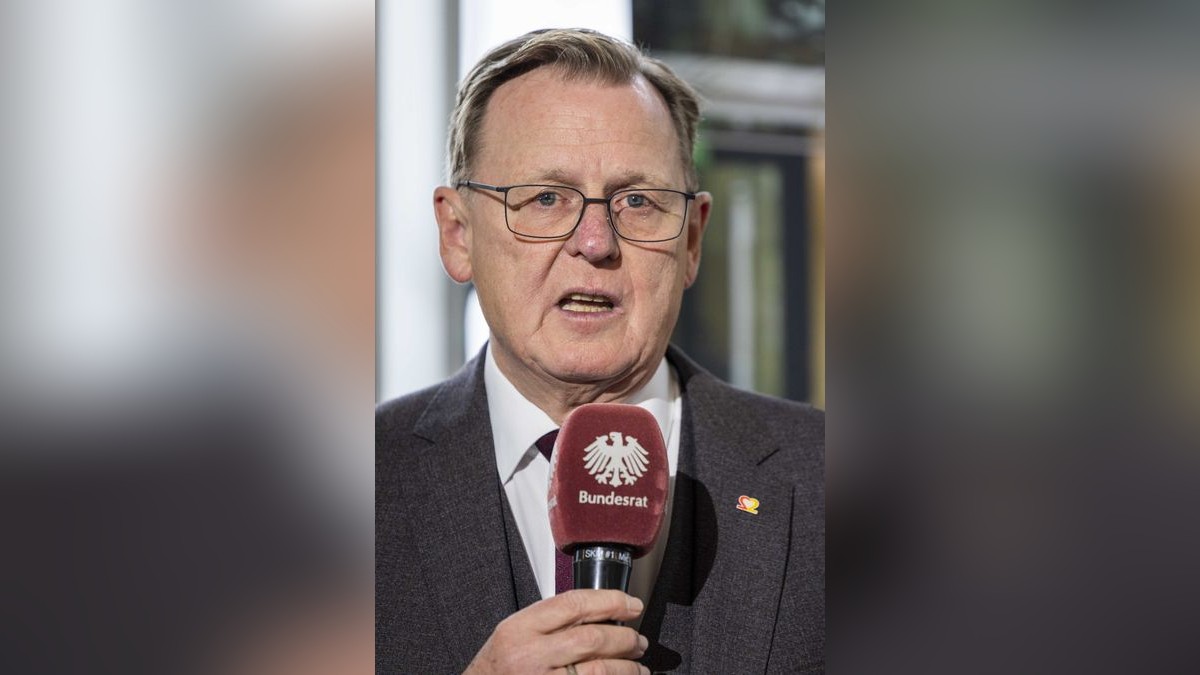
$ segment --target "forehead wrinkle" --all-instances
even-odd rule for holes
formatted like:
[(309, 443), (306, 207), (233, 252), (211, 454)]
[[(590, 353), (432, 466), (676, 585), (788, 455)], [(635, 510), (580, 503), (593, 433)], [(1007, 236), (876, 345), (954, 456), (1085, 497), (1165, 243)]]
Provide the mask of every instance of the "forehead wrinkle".
[[(632, 185), (649, 185), (656, 182), (649, 174), (636, 170), (625, 170), (608, 177), (604, 185), (606, 192), (614, 191)], [(533, 171), (531, 175), (535, 176), (537, 181), (546, 181), (552, 183), (559, 183), (577, 188), (580, 182), (577, 177), (577, 172), (571, 170), (556, 167)]]

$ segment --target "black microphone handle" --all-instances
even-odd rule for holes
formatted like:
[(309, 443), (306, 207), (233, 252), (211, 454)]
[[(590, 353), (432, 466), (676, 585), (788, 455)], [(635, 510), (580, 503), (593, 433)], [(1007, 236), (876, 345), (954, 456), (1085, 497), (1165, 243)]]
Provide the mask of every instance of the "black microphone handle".
[(586, 544), (575, 548), (573, 566), (575, 589), (614, 589), (628, 592), (628, 585), (632, 564), (633, 555), (630, 547), (613, 544)]

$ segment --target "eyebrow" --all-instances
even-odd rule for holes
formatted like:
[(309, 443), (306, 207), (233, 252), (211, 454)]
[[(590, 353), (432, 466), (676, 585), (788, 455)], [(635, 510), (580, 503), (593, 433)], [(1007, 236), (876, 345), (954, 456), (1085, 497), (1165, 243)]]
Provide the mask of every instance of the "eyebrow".
[[(605, 194), (610, 194), (618, 190), (634, 185), (652, 185), (657, 182), (650, 175), (637, 171), (626, 171), (606, 181), (604, 188)], [(536, 180), (563, 184), (578, 187), (577, 175), (562, 169), (549, 169), (534, 173), (540, 177)], [(659, 187), (666, 187), (665, 183)]]

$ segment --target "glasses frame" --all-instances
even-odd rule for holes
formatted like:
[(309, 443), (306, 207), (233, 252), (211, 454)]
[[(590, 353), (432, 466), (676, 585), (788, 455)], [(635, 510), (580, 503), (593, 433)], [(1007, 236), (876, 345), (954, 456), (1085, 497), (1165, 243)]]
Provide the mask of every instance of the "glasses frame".
[[(648, 188), (642, 189), (676, 193), (685, 197), (685, 206), (679, 229), (673, 236), (659, 239), (635, 239), (622, 234), (615, 224), (612, 208), (612, 199), (625, 192), (639, 191), (636, 187), (619, 190), (606, 197), (598, 198), (589, 197), (580, 190), (571, 186), (551, 184), (520, 184), (505, 186), (497, 186), (470, 180), (463, 180), (456, 184), (457, 188), (475, 188), (504, 194), (504, 211), (506, 228), (515, 235), (526, 238), (545, 240), (564, 239), (570, 237), (578, 227), (589, 204), (604, 204), (608, 223), (613, 232), (621, 239), (636, 243), (658, 243), (671, 241), (680, 237), (686, 226), (690, 202), (696, 198), (696, 193), (664, 188)], [(565, 233), (553, 236), (525, 234), (517, 231), (509, 224), (508, 215), (510, 208), (507, 202), (508, 191), (521, 187), (541, 187), (572, 190), (583, 196), (583, 204), (575, 224)]]

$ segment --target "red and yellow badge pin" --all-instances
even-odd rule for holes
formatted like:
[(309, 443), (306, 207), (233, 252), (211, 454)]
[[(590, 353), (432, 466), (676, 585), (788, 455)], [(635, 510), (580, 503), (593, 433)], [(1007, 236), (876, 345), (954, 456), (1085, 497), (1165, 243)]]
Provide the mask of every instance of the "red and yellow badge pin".
[(759, 500), (749, 496), (743, 495), (738, 498), (737, 509), (753, 514), (757, 515), (760, 504)]

